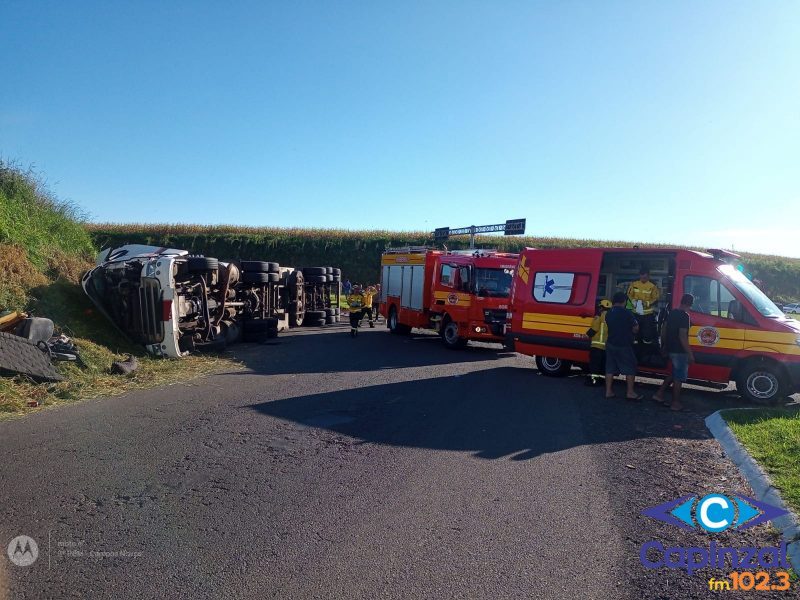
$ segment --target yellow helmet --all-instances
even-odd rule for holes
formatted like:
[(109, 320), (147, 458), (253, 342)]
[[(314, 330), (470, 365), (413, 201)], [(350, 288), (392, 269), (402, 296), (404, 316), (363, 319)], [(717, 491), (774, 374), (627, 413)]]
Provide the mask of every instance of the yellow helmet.
[(612, 307), (612, 303), (610, 300), (606, 299), (602, 299), (599, 303), (600, 307), (604, 309), (609, 309)]

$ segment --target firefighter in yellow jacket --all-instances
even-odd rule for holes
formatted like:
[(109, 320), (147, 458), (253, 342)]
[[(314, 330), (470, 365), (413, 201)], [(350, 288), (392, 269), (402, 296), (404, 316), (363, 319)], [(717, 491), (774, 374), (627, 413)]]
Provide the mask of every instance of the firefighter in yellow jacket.
[(356, 283), (352, 288), (346, 299), (349, 309), (349, 317), (351, 329), (350, 331), (351, 337), (357, 337), (360, 322), (363, 317), (365, 299), (360, 286)]
[(586, 333), (591, 339), (589, 367), (589, 373), (584, 384), (590, 386), (600, 385), (605, 376), (605, 349), (608, 332), (606, 321), (606, 313), (612, 306), (611, 300), (603, 299), (598, 304), (596, 310), (596, 314), (589, 329)]
[(370, 286), (361, 292), (363, 299), (363, 314), (368, 317), (369, 326), (373, 328), (375, 327), (373, 317), (374, 319), (373, 308), (373, 298), (378, 292), (374, 286)]
[[(655, 313), (660, 295), (660, 290), (650, 279), (649, 269), (643, 267), (640, 271), (640, 278), (629, 285), (627, 295), (640, 326), (637, 342), (641, 344), (652, 345), (657, 344), (658, 338), (656, 329), (656, 317)], [(645, 353), (641, 351), (640, 356)]]

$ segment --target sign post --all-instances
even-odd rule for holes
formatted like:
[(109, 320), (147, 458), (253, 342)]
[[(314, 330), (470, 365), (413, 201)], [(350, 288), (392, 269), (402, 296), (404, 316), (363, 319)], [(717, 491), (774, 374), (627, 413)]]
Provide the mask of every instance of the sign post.
[(486, 225), (478, 226), (473, 225), (466, 227), (452, 229), (448, 227), (437, 228), (434, 232), (434, 238), (436, 242), (445, 242), (450, 236), (459, 235), (470, 235), (470, 249), (474, 249), (475, 245), (475, 234), (502, 232), (506, 235), (524, 235), (526, 226), (526, 219), (513, 219), (501, 224)]

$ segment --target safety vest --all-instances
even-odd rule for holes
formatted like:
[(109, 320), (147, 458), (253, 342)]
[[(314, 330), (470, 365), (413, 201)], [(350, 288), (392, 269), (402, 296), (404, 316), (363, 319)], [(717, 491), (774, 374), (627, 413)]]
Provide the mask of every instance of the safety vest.
[(364, 307), (371, 308), (373, 303), (373, 297), (378, 292), (373, 288), (369, 288), (361, 294), (364, 300)]
[(638, 314), (648, 315), (654, 313), (654, 307), (660, 296), (660, 291), (658, 287), (650, 281), (644, 282), (637, 280), (630, 284), (627, 293), (629, 299), (633, 305), (633, 310)]
[(606, 315), (607, 311), (603, 311), (600, 315), (594, 317), (590, 328), (595, 332), (591, 340), (591, 347), (603, 350), (605, 350), (606, 343), (608, 332), (606, 321)]
[(365, 301), (365, 296), (359, 293), (355, 293), (347, 296), (347, 302), (350, 309), (358, 310), (364, 307)]

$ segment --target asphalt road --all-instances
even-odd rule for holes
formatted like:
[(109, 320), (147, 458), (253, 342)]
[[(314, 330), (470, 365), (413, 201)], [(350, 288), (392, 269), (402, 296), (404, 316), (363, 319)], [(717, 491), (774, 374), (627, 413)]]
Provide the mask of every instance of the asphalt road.
[[(450, 352), (431, 336), (396, 337), (382, 329), (366, 330), (354, 341), (344, 327), (293, 332), (266, 346), (239, 346), (235, 353), (248, 368), (169, 387), (74, 404), (0, 424), (1, 546), (21, 533), (36, 539), (40, 554), (34, 565), (20, 568), (1, 558), (12, 598), (700, 598), (711, 597), (707, 579), (727, 571), (705, 571), (691, 577), (679, 570), (647, 570), (638, 562), (639, 547), (648, 540), (708, 547), (709, 535), (682, 531), (639, 514), (644, 508), (690, 493), (748, 493), (748, 489), (702, 424), (707, 413), (739, 402), (724, 392), (691, 391), (687, 396), (688, 413), (674, 414), (649, 402), (606, 401), (599, 390), (584, 387), (580, 378), (555, 379), (539, 376), (531, 360), (488, 345)], [(719, 543), (772, 545), (777, 541), (765, 526), (714, 537)]]

